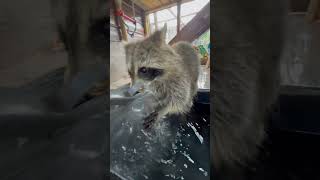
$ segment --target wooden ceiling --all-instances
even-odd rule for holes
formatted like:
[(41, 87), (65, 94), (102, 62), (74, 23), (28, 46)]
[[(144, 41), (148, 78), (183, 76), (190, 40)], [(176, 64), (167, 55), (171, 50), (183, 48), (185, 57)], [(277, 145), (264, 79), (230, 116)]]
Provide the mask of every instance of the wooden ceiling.
[[(179, 0), (137, 0), (133, 0), (134, 3), (139, 6), (143, 9), (144, 9), (147, 14), (155, 12), (161, 10), (169, 8), (176, 5)], [(180, 0), (182, 4), (183, 3), (189, 2), (194, 0)]]

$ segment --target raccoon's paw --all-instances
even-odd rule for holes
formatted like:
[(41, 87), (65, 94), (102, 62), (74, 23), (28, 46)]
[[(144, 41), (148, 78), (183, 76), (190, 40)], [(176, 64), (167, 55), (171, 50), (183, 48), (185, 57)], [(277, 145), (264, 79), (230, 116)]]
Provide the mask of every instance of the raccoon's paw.
[(152, 128), (152, 127), (154, 124), (157, 118), (158, 114), (159, 113), (155, 111), (155, 112), (152, 113), (145, 118), (144, 119), (144, 124), (143, 122), (144, 129), (148, 130), (148, 129)]

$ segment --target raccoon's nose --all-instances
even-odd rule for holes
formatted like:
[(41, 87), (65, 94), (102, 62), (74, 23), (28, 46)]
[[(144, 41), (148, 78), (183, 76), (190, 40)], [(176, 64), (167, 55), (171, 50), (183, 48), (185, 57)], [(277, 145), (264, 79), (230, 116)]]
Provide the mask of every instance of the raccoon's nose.
[(144, 88), (143, 83), (141, 82), (135, 82), (137, 83), (133, 83), (131, 87), (129, 88), (128, 93), (132, 96), (136, 95), (137, 94), (143, 90)]

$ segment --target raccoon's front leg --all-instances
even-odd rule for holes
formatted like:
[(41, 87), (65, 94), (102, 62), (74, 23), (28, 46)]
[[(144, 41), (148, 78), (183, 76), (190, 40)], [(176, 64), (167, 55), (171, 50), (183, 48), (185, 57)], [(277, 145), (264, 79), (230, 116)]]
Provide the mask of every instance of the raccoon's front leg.
[(168, 114), (168, 110), (164, 107), (158, 106), (157, 108), (145, 118), (144, 119), (143, 125), (145, 129), (149, 129), (153, 127), (155, 124), (157, 122), (167, 114)]
[[(161, 114), (163, 114), (159, 105), (157, 98), (155, 98), (153, 94), (147, 94), (142, 94), (142, 96), (137, 98), (131, 106), (135, 107), (135, 109), (139, 109), (139, 114), (143, 116), (142, 118), (143, 124), (144, 129), (150, 129), (159, 118)], [(136, 92), (130, 88), (128, 92), (129, 92), (130, 95), (136, 94)]]
[(144, 117), (144, 121), (143, 123), (144, 129), (150, 129), (154, 124), (158, 118), (159, 113), (156, 111), (154, 112), (153, 112), (145, 118)]

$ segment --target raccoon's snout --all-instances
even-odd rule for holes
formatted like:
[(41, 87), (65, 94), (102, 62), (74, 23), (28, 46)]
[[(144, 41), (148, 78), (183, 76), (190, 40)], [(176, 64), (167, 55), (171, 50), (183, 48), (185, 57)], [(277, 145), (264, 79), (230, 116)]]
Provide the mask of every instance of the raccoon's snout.
[(144, 86), (142, 82), (137, 82), (133, 84), (132, 85), (129, 89), (128, 92), (131, 96), (135, 96), (137, 94), (141, 92), (143, 92), (144, 88)]

